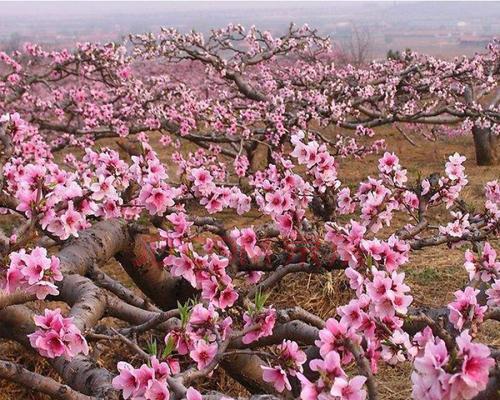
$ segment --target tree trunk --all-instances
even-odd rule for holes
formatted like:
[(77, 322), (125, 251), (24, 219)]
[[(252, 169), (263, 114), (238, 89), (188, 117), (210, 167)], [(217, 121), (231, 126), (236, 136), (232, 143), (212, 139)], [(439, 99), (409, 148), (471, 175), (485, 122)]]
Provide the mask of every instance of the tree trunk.
[(196, 292), (186, 280), (174, 277), (170, 274), (156, 258), (150, 246), (150, 242), (155, 238), (142, 234), (135, 236), (135, 241), (133, 245), (114, 256), (138, 287), (159, 307), (165, 310), (169, 310), (177, 307), (177, 302), (183, 303), (194, 296)]
[(472, 130), (473, 134), (474, 141), (476, 154), (476, 159), (477, 165), (495, 165), (498, 163), (497, 144), (497, 139), (496, 134), (492, 133), (490, 129), (484, 129), (474, 126)]

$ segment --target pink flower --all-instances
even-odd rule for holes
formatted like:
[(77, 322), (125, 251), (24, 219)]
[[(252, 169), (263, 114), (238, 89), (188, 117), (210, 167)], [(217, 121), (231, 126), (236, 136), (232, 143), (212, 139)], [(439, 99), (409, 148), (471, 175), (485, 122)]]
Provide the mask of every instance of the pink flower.
[(187, 390), (186, 395), (186, 399), (189, 400), (203, 400), (201, 393), (199, 391), (192, 387), (189, 387)]
[(469, 249), (465, 253), (465, 258), (466, 262), (464, 264), (465, 269), (469, 272), (469, 280), (476, 279), (487, 282), (500, 275), (500, 261), (496, 261), (497, 254), (493, 247), (487, 242), (485, 242), (481, 253), (481, 257), (479, 260)]
[(282, 214), (283, 210), (283, 205), (284, 199), (282, 195), (279, 191), (275, 191), (277, 192), (272, 192), (268, 193), (265, 195), (265, 199), (267, 203), (265, 209), (266, 212), (273, 214), (278, 215)]
[(170, 396), (169, 390), (168, 390), (166, 382), (162, 382), (154, 378), (149, 381), (144, 395), (146, 399), (151, 400), (169, 400)]
[(395, 330), (389, 340), (390, 345), (382, 344), (381, 358), (390, 365), (395, 365), (402, 362), (406, 361), (406, 355), (408, 353), (410, 360), (412, 355), (415, 355), (418, 349), (413, 346), (412, 345), (408, 334), (399, 330)]
[(293, 151), (289, 154), (293, 157), (297, 158), (299, 163), (302, 164), (306, 163), (309, 158), (309, 150), (307, 146), (303, 143), (302, 142), (298, 142), (295, 146)]
[(80, 214), (74, 210), (73, 202), (69, 200), (67, 210), (60, 216), (60, 220), (62, 225), (62, 232), (57, 233), (62, 240), (66, 239), (70, 236), (78, 237), (78, 232), (81, 228), (81, 224), (82, 218)]
[(181, 237), (185, 235), (193, 224), (193, 222), (186, 220), (186, 214), (182, 213), (173, 213), (165, 217), (173, 224), (174, 228), (174, 232), (169, 232), (171, 237)]
[(220, 293), (218, 301), (218, 306), (222, 309), (233, 306), (239, 296), (238, 294), (232, 287), (228, 286), (221, 292)]
[(101, 201), (105, 198), (111, 198), (116, 199), (117, 195), (116, 191), (113, 185), (115, 177), (111, 176), (105, 177), (103, 174), (98, 177), (98, 182), (94, 183), (89, 187), (92, 192), (92, 199), (97, 201)]
[(345, 274), (348, 279), (349, 279), (349, 283), (350, 287), (358, 293), (363, 287), (364, 279), (363, 275), (362, 275), (357, 271), (353, 268), (349, 267), (345, 270)]
[(243, 248), (246, 252), (249, 258), (253, 258), (260, 255), (260, 248), (256, 247), (257, 238), (255, 233), (252, 228), (245, 228), (241, 230), (241, 231), (239, 236), (236, 241), (239, 246)]
[(445, 344), (441, 339), (437, 338), (436, 340), (431, 340), (426, 343), (423, 355), (415, 359), (414, 364), (414, 371), (411, 376), (413, 386), (413, 390), (412, 394), (414, 399), (431, 400), (443, 400), (448, 391), (446, 381), (448, 377), (445, 368), (449, 358)]
[(274, 387), (279, 393), (283, 392), (286, 388), (287, 390), (291, 390), (291, 386), (286, 373), (280, 366), (271, 368), (269, 367), (261, 366), (263, 373), (263, 380), (266, 382), (272, 383)]
[(213, 305), (206, 308), (201, 304), (196, 304), (193, 308), (189, 320), (190, 325), (201, 325), (210, 324), (217, 319), (218, 315), (214, 310)]
[(34, 318), (35, 325), (44, 329), (52, 329), (58, 331), (69, 325), (69, 319), (64, 319), (61, 314), (61, 310), (58, 308), (54, 310), (46, 309), (45, 308), (43, 316), (39, 315), (35, 315)]
[(359, 340), (349, 326), (344, 325), (332, 317), (326, 321), (324, 329), (320, 330), (319, 335), (319, 339), (315, 343), (320, 349), (320, 355), (324, 358), (328, 354), (334, 351), (342, 355), (342, 363), (346, 364), (352, 360), (352, 356), (351, 352), (347, 351), (344, 346), (345, 339), (350, 339), (358, 343)]
[(449, 161), (445, 165), (445, 171), (448, 177), (452, 180), (458, 180), (465, 179), (464, 171), (465, 169), (462, 164), (466, 159), (466, 157), (462, 156), (457, 153), (449, 157)]
[(191, 169), (191, 179), (194, 183), (195, 186), (203, 187), (211, 183), (213, 179), (209, 172), (202, 168), (193, 168), (195, 169)]
[(142, 188), (138, 199), (140, 203), (144, 205), (147, 210), (153, 215), (163, 215), (168, 207), (172, 207), (175, 203), (173, 199), (180, 193), (178, 189), (173, 189), (167, 185), (163, 184), (158, 187), (155, 187), (150, 184), (145, 184)]
[(142, 364), (138, 369), (125, 362), (118, 362), (119, 375), (114, 378), (112, 382), (114, 388), (122, 391), (122, 395), (124, 399), (141, 400), (168, 400), (170, 396), (167, 383), (167, 377), (175, 370), (178, 372), (177, 368), (174, 370), (168, 362), (160, 362), (153, 356), (150, 361), (150, 366), (146, 364)]
[(364, 316), (366, 315), (362, 308), (365, 304), (358, 299), (352, 299), (347, 305), (339, 307), (338, 311), (341, 316), (340, 323), (343, 326), (348, 326), (354, 329), (358, 328), (362, 325)]
[(390, 173), (397, 170), (400, 168), (399, 164), (399, 160), (397, 156), (393, 153), (391, 153), (385, 152), (383, 156), (379, 161), (379, 170), (383, 173), (388, 174), (392, 174)]
[(27, 278), (28, 284), (32, 285), (42, 279), (46, 271), (50, 270), (51, 264), (50, 259), (47, 258), (47, 251), (43, 248), (38, 247), (32, 250), (31, 255), (26, 255), (25, 261), (26, 266), (22, 270), (23, 275)]
[(447, 382), (450, 387), (450, 399), (471, 399), (480, 392), (486, 388), (488, 381), (490, 368), (494, 366), (495, 362), (490, 356), (490, 351), (486, 345), (473, 343), (467, 329), (456, 339), (459, 351), (458, 356), (462, 361), (461, 369), (456, 373), (451, 376)]
[(89, 350), (88, 345), (85, 339), (81, 334), (79, 330), (72, 326), (67, 331), (62, 337), (63, 341), (66, 346), (66, 352), (70, 359), (80, 353), (84, 354), (88, 354)]
[(500, 279), (496, 279), (489, 289), (485, 291), (487, 296), (488, 296), (488, 300), (487, 304), (490, 306), (497, 307), (495, 306), (500, 306)]
[(48, 358), (53, 358), (61, 356), (65, 354), (66, 348), (59, 333), (53, 330), (46, 332), (38, 331), (32, 334), (28, 335), (32, 347), (37, 349), (40, 354), (41, 355)]
[(208, 343), (204, 340), (199, 340), (194, 344), (194, 349), (190, 351), (189, 355), (197, 364), (198, 371), (207, 366), (214, 358), (217, 353), (218, 347), (216, 343)]
[(137, 381), (138, 387), (134, 395), (139, 396), (143, 395), (147, 389), (149, 382), (155, 378), (155, 374), (153, 369), (148, 365), (144, 364), (134, 371)]
[(337, 196), (337, 202), (338, 210), (340, 214), (349, 214), (354, 212), (355, 208), (355, 204), (352, 200), (350, 193), (350, 189), (349, 188), (345, 188), (341, 190), (340, 190)]
[(41, 355), (45, 357), (52, 358), (63, 356), (67, 359), (71, 359), (79, 353), (88, 354), (89, 349), (86, 340), (81, 334), (80, 330), (74, 325), (72, 318), (63, 318), (60, 309), (56, 309), (53, 311), (45, 310), (44, 316), (34, 316), (35, 323), (39, 328), (32, 334), (28, 335), (32, 347), (36, 348)]
[(242, 315), (245, 322), (244, 329), (247, 329), (254, 325), (258, 326), (244, 335), (242, 339), (242, 343), (248, 344), (253, 342), (259, 339), (259, 338), (271, 335), (276, 321), (276, 312), (272, 307), (267, 309), (263, 310), (256, 314), (251, 315), (246, 312)]
[(318, 372), (321, 374), (323, 374), (331, 380), (333, 380), (338, 377), (345, 377), (347, 376), (342, 368), (339, 353), (335, 351), (331, 351), (322, 359), (315, 359), (310, 362), (310, 366), (311, 370)]
[(316, 384), (311, 382), (303, 375), (302, 374), (298, 374), (298, 378), (301, 384), (301, 388), (300, 399), (303, 400), (318, 400), (321, 390), (321, 388)]
[(118, 390), (122, 390), (122, 395), (125, 400), (133, 396), (135, 392), (138, 388), (138, 382), (136, 377), (135, 370), (131, 365), (125, 362), (121, 361), (117, 365), (119, 371), (119, 375), (112, 379), (112, 383), (113, 387)]
[(291, 236), (296, 236), (296, 234), (294, 235), (292, 234), (295, 233), (293, 229), (293, 220), (291, 216), (289, 214), (285, 213), (286, 214), (276, 216), (275, 219), (277, 223), (279, 231), (283, 236), (287, 237)]
[(171, 272), (173, 276), (178, 277), (182, 277), (192, 284), (193, 287), (197, 287), (197, 283), (195, 273), (195, 266), (193, 261), (188, 256), (181, 252), (180, 257), (170, 256), (166, 257), (163, 261), (164, 266), (171, 266)]
[(463, 291), (459, 290), (454, 293), (456, 298), (456, 300), (448, 305), (450, 322), (456, 327), (454, 328), (461, 330), (466, 323), (472, 323), (473, 321), (482, 322), (484, 314), (487, 308), (486, 306), (480, 306), (477, 301), (477, 296), (480, 291), (469, 286)]
[(342, 377), (335, 378), (334, 382), (329, 393), (333, 396), (337, 397), (341, 400), (364, 400), (367, 394), (365, 390), (362, 388), (367, 378), (363, 376), (356, 376), (349, 380)]
[(38, 299), (43, 299), (49, 294), (54, 295), (58, 295), (58, 290), (54, 283), (63, 279), (60, 269), (60, 260), (52, 255), (49, 259), (45, 248), (36, 247), (29, 254), (24, 250), (17, 252), (12, 252), (10, 255), (11, 262), (7, 271), (6, 290), (10, 293), (20, 290), (25, 290), (36, 295)]
[(393, 317), (396, 312), (405, 314), (412, 301), (412, 296), (404, 294), (411, 289), (403, 283), (404, 279), (404, 273), (391, 272), (390, 278), (386, 272), (376, 270), (373, 266), (372, 271), (374, 276), (372, 281), (366, 284), (366, 291), (372, 301), (373, 307), (376, 313), (381, 317)]
[(296, 342), (288, 340), (283, 340), (282, 344), (277, 348), (280, 353), (279, 358), (284, 364), (287, 368), (287, 372), (291, 374), (292, 376), (296, 375), (296, 372), (302, 372), (302, 365), (306, 362), (307, 358), (306, 354), (301, 350)]

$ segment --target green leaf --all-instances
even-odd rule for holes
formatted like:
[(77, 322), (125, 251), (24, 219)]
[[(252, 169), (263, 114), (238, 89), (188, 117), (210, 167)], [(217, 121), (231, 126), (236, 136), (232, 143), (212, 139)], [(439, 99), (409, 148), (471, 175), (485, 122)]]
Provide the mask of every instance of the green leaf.
[(155, 338), (154, 338), (150, 341), (148, 341), (147, 347), (148, 353), (152, 356), (157, 356), (158, 350), (157, 343)]
[(255, 301), (254, 299), (255, 307), (255, 312), (260, 312), (263, 308), (269, 296), (269, 294), (262, 293), (260, 289), (256, 291), (255, 296)]
[(185, 326), (187, 323), (189, 318), (191, 305), (191, 300), (189, 300), (184, 304), (179, 303), (181, 302), (177, 302), (178, 307), (182, 326)]
[(165, 347), (162, 354), (162, 358), (167, 358), (173, 351), (175, 347), (175, 343), (173, 337), (171, 336), (169, 336), (166, 343)]

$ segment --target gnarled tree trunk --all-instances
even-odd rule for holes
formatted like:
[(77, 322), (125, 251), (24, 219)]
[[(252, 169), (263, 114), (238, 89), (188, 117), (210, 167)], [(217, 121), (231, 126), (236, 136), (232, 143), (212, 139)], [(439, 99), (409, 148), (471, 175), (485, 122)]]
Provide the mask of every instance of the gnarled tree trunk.
[(485, 129), (474, 126), (472, 129), (475, 147), (477, 165), (494, 165), (498, 164), (497, 140), (497, 136), (489, 129)]

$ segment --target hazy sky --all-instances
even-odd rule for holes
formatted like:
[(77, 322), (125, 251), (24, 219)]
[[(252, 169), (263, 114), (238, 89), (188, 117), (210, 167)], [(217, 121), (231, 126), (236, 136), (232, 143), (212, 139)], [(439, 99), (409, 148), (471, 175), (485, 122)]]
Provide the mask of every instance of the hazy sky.
[(230, 18), (249, 20), (253, 18), (256, 24), (277, 18), (297, 18), (301, 20), (329, 18), (333, 20), (350, 19), (363, 21), (389, 17), (404, 20), (411, 18), (420, 19), (425, 17), (431, 20), (440, 20), (446, 24), (450, 18), (460, 18), (466, 20), (480, 16), (487, 18), (500, 16), (500, 2), (427, 2), (377, 1), (351, 2), (337, 1), (327, 2), (305, 1), (290, 2), (285, 1), (235, 2), (194, 1), (150, 2), (146, 1), (124, 2), (97, 1), (53, 2), (48, 1), (32, 2), (18, 2), (0, 1), (0, 22), (18, 22), (22, 24), (27, 21), (43, 24), (47, 22), (65, 22), (60, 18), (77, 19), (91, 23), (106, 18), (136, 20), (139, 24), (144, 17), (146, 24), (157, 18), (173, 25), (188, 23), (196, 28), (210, 22), (209, 18), (225, 19)]
[[(172, 26), (184, 31), (195, 29), (203, 32), (231, 23), (253, 24), (276, 33), (283, 31), (290, 22), (307, 23), (317, 28), (321, 33), (342, 39), (349, 35), (350, 26), (366, 27), (373, 38), (375, 52), (380, 55), (389, 48), (403, 48), (407, 46), (436, 53), (446, 52), (464, 36), (473, 37), (483, 36), (500, 38), (500, 2), (407, 2), (395, 1), (379, 2), (228, 2), (99, 2), (82, 1), (78, 2), (0, 2), (0, 43), (11, 43), (22, 40), (35, 40), (47, 44), (62, 43), (66, 45), (77, 40), (118, 40), (127, 34), (158, 30), (160, 26)], [(469, 53), (472, 47), (463, 50)], [(448, 54), (456, 54), (457, 49)]]

